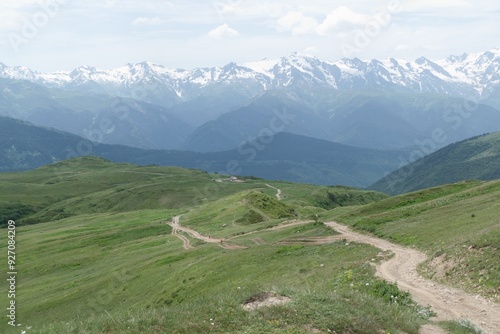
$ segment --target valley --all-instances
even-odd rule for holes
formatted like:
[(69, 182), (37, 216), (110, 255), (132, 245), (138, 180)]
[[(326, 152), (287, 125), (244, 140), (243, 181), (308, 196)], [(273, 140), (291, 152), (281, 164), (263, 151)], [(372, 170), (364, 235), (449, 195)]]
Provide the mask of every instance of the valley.
[[(66, 161), (25, 172), (0, 174), (2, 215), (12, 215), (14, 206), (20, 208), (17, 221), (19, 262), (18, 321), (28, 333), (141, 333), (245, 332), (316, 333), (342, 332), (373, 333), (374, 329), (394, 333), (421, 333), (425, 330), (439, 328), (450, 333), (474, 333), (471, 326), (481, 327), (484, 333), (494, 333), (498, 309), (498, 265), (495, 260), (498, 208), (494, 203), (499, 191), (498, 181), (457, 184), (394, 197), (375, 192), (343, 187), (327, 187), (240, 177), (238, 182), (215, 182), (220, 176), (193, 170), (112, 163), (103, 159), (86, 157)], [(247, 311), (241, 306), (262, 292), (290, 299), (288, 303)], [(447, 267), (452, 275), (434, 272), (436, 257), (451, 263), (461, 258), (460, 265)], [(353, 226), (364, 233), (353, 232), (333, 220)], [(422, 218), (429, 227), (414, 228)], [(366, 230), (391, 242), (368, 236)], [(470, 218), (469, 207), (474, 209), (475, 218)], [(374, 224), (373, 230), (364, 217)], [(478, 223), (470, 226), (469, 219)]]
[(0, 2), (0, 253), (5, 255), (0, 262), (0, 334), (500, 334), (500, 47), (500, 1), (430, 1), (218, 0), (210, 1), (24, 0)]
[[(346, 59), (332, 63), (294, 53), (276, 60), (193, 70), (173, 70), (147, 62), (110, 70), (81, 67), (70, 73), (44, 74), (24, 68), (0, 66), (0, 224), (16, 221), (18, 262), (17, 319), (20, 328), (1, 327), (2, 332), (45, 333), (388, 333), (424, 334), (437, 333), (494, 333), (498, 329), (500, 280), (498, 264), (499, 129), (500, 113), (496, 97), (500, 57), (496, 50), (433, 61), (422, 57), (413, 62)], [(7, 293), (5, 281), (0, 292)], [(2, 314), (2, 326), (8, 322)]]

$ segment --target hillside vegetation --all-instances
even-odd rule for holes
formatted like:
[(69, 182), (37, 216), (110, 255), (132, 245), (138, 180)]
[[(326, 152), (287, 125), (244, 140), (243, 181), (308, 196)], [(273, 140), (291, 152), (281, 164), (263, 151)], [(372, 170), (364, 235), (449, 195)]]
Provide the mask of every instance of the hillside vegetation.
[[(252, 177), (247, 178), (243, 177), (236, 182), (231, 182), (224, 176), (209, 174), (201, 171), (170, 167), (147, 166), (143, 167), (129, 164), (116, 164), (97, 157), (84, 157), (48, 165), (29, 172), (0, 174), (0, 213), (4, 219), (18, 219), (20, 224), (32, 224), (51, 221), (81, 214), (88, 214), (112, 212), (116, 213), (146, 209), (177, 209), (186, 211), (196, 205), (221, 199), (245, 190), (253, 189), (269, 196), (275, 196), (276, 192), (270, 185), (278, 186), (287, 192), (282, 201), (297, 206), (297, 210), (306, 212), (325, 209), (346, 205), (368, 203), (388, 196), (372, 191), (362, 191), (345, 187), (324, 187), (285, 182), (270, 182)], [(246, 198), (256, 206), (260, 205), (256, 193), (249, 193)], [(285, 205), (280, 202), (275, 207)]]
[[(219, 175), (180, 168), (118, 164), (99, 158), (85, 157), (49, 165), (29, 172), (0, 174), (0, 211), (3, 220), (16, 218), (18, 289), (15, 296), (19, 309), (17, 322), (23, 325), (14, 330), (6, 325), (6, 315), (1, 316), (0, 332), (10, 334), (23, 330), (33, 334), (140, 333), (395, 333), (418, 334), (422, 325), (427, 323), (433, 311), (415, 303), (407, 292), (399, 290), (397, 285), (376, 278), (373, 265), (388, 255), (371, 246), (347, 241), (320, 221), (334, 219), (401, 244), (420, 248), (431, 256), (421, 271), (424, 275), (497, 299), (500, 280), (498, 262), (500, 181), (487, 182), (471, 181), (438, 187), (396, 197), (344, 187), (323, 187), (250, 178), (228, 179)], [(243, 307), (268, 296), (288, 300), (284, 304), (248, 310)], [(457, 322), (442, 323), (453, 333), (475, 333)], [(1, 282), (0, 294), (7, 295), (7, 283)]]
[(500, 268), (498, 260), (500, 247), (500, 181), (469, 181), (436, 187), (390, 198), (364, 206), (336, 209), (326, 214), (327, 217), (401, 244), (419, 248), (425, 251), (430, 256), (427, 265), (420, 269), (424, 275), (498, 300), (500, 299)]
[[(33, 224), (16, 227), (19, 279), (16, 300), (19, 306), (17, 322), (23, 326), (14, 330), (6, 326), (5, 314), (1, 319), (1, 333), (18, 333), (21, 329), (33, 333), (245, 333), (364, 333), (383, 332), (416, 334), (425, 320), (410, 298), (393, 285), (375, 279), (373, 267), (369, 264), (380, 251), (367, 245), (330, 240), (335, 231), (314, 220), (314, 214), (331, 208), (371, 202), (388, 197), (382, 194), (346, 188), (320, 187), (282, 182), (271, 182), (253, 178), (230, 182), (218, 176), (192, 170), (160, 167), (141, 167), (125, 164), (116, 164), (97, 158), (80, 158), (21, 173), (0, 174), (1, 203), (8, 203), (2, 209), (5, 217), (11, 217), (11, 206), (19, 206), (18, 223)], [(178, 230), (176, 235), (169, 224), (174, 216), (180, 216), (180, 223), (212, 237), (228, 239), (223, 244), (206, 243)], [(268, 294), (286, 297), (291, 301), (284, 305), (246, 311), (241, 305)], [(407, 301), (401, 305), (388, 302), (385, 290), (399, 295)], [(0, 284), (0, 293), (5, 296), (7, 287), (5, 281)], [(190, 249), (184, 250), (180, 235), (190, 244)], [(23, 205), (31, 208), (23, 212)]]
[(465, 180), (491, 180), (500, 179), (500, 137), (500, 132), (490, 134), (476, 137), (447, 146), (390, 174), (368, 188), (394, 195), (445, 184), (453, 183)]

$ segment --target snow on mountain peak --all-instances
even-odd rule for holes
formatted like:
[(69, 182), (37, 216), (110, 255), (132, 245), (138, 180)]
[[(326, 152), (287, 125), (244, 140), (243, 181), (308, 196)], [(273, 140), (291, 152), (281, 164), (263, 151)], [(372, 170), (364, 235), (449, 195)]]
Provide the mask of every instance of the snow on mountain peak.
[(248, 68), (256, 72), (263, 74), (268, 75), (275, 66), (279, 63), (280, 59), (270, 59), (264, 58), (263, 60), (254, 62), (248, 62), (243, 64), (243, 66)]
[(390, 58), (386, 60), (376, 60), (364, 61), (357, 58), (346, 58), (333, 62), (322, 61), (315, 57), (294, 52), (283, 57), (239, 64), (232, 62), (221, 67), (197, 68), (190, 70), (172, 69), (146, 61), (134, 64), (128, 64), (114, 69), (104, 70), (89, 66), (82, 66), (69, 72), (40, 73), (25, 67), (11, 67), (0, 63), (0, 77), (14, 79), (27, 80), (47, 86), (72, 89), (84, 87), (122, 96), (133, 87), (141, 86), (145, 89), (156, 89), (157, 96), (168, 94), (189, 100), (189, 96), (199, 96), (201, 90), (212, 85), (229, 85), (235, 89), (251, 95), (271, 89), (280, 89), (297, 83), (304, 82), (312, 87), (328, 87), (341, 90), (372, 89), (406, 89), (415, 92), (434, 92), (446, 94), (469, 95), (476, 91), (480, 93), (499, 85), (500, 49), (496, 48), (482, 53), (451, 56), (445, 59), (434, 61), (421, 57), (413, 61)]

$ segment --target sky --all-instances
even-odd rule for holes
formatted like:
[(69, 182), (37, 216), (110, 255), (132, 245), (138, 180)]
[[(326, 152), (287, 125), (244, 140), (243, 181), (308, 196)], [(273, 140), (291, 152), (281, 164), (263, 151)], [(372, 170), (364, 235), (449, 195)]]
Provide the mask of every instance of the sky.
[(230, 62), (244, 63), (269, 58), (276, 58), (295, 52), (312, 55), (326, 61), (335, 61), (342, 58), (383, 59), (391, 57), (413, 60), (422, 56), (436, 60), (452, 55), (481, 52), (500, 47), (500, 0), (366, 0), (352, 1), (318, 0), (299, 1), (295, 0), (111, 0), (0, 0), (0, 62), (10, 66), (26, 66), (42, 72), (68, 71), (83, 65), (106, 69), (144, 61), (148, 61), (172, 68), (192, 69), (198, 67), (222, 66)]

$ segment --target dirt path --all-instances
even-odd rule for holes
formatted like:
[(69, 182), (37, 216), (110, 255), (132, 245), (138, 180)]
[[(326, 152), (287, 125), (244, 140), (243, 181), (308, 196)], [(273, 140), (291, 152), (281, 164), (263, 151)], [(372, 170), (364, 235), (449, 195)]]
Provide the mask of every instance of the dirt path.
[[(378, 265), (376, 275), (386, 280), (397, 283), (400, 288), (411, 293), (415, 301), (424, 306), (430, 305), (433, 311), (437, 313), (436, 321), (468, 319), (483, 329), (483, 334), (500, 334), (500, 305), (486, 300), (476, 295), (469, 294), (461, 290), (443, 285), (421, 277), (417, 272), (418, 265), (426, 260), (426, 255), (420, 251), (394, 244), (385, 240), (355, 232), (346, 226), (333, 222), (326, 223), (326, 225), (336, 230), (341, 235), (313, 238), (315, 237), (292, 240), (287, 240), (280, 243), (302, 243), (311, 245), (328, 243), (343, 239), (356, 242), (369, 244), (382, 250), (391, 252), (395, 255), (390, 259)], [(258, 231), (251, 232), (226, 239), (207, 237), (194, 230), (180, 225), (179, 216), (175, 216), (169, 224), (172, 228), (172, 234), (179, 238), (183, 241), (183, 248), (187, 250), (193, 248), (188, 238), (178, 233), (180, 231), (186, 233), (193, 238), (216, 244), (225, 249), (243, 249), (247, 247), (229, 243), (230, 240), (260, 232), (276, 230), (309, 223), (312, 221), (295, 221)], [(445, 333), (441, 329), (432, 325), (422, 327), (421, 334), (434, 334)], [(259, 245), (266, 242), (261, 239), (251, 239), (255, 244)]]
[[(172, 235), (177, 237), (183, 241), (183, 248), (187, 250), (193, 248), (188, 238), (178, 233), (180, 231), (186, 233), (193, 238), (204, 241), (208, 243), (213, 243), (225, 249), (229, 249), (233, 250), (238, 249), (244, 249), (248, 247), (245, 247), (228, 242), (234, 239), (265, 231), (273, 231), (295, 226), (307, 224), (313, 221), (293, 221), (289, 223), (279, 225), (269, 228), (262, 230), (254, 231), (242, 234), (225, 239), (218, 238), (214, 238), (209, 236), (207, 237), (192, 229), (187, 227), (181, 226), (179, 222), (180, 220), (180, 216), (173, 217), (171, 222), (166, 223), (172, 227)], [(260, 239), (261, 243), (266, 243), (261, 239)]]
[(500, 305), (492, 302), (487, 301), (479, 296), (469, 294), (461, 290), (443, 285), (423, 278), (417, 273), (417, 266), (426, 260), (426, 255), (420, 251), (397, 245), (385, 240), (354, 232), (346, 226), (334, 222), (324, 223), (341, 233), (343, 238), (351, 241), (369, 244), (386, 251), (394, 252), (394, 257), (387, 261), (377, 266), (377, 276), (392, 282), (397, 282), (398, 286), (404, 290), (408, 290), (416, 301), (423, 306), (430, 305), (437, 314), (437, 320), (449, 320), (468, 319), (482, 328), (484, 334), (500, 334)]
[(183, 248), (186, 250), (193, 248), (188, 238), (180, 234), (178, 234), (179, 230), (172, 225), (172, 235), (173, 235), (179, 238), (183, 243)]
[(276, 196), (277, 199), (280, 200), (282, 199), (282, 193), (281, 189), (274, 187), (268, 184), (264, 184), (268, 187), (276, 190), (277, 191)]
[[(186, 233), (193, 238), (204, 241), (204, 242), (217, 244), (221, 247), (225, 249), (242, 249), (246, 248), (246, 247), (228, 243), (223, 239), (217, 238), (213, 238), (209, 236), (205, 236), (194, 230), (187, 227), (181, 226), (179, 222), (181, 216), (174, 216), (169, 224), (172, 228), (172, 234), (179, 238), (183, 241), (183, 245), (184, 249), (190, 249), (192, 247), (188, 239), (181, 235), (176, 232), (181, 231)], [(186, 246), (185, 239), (187, 242), (188, 248)]]

